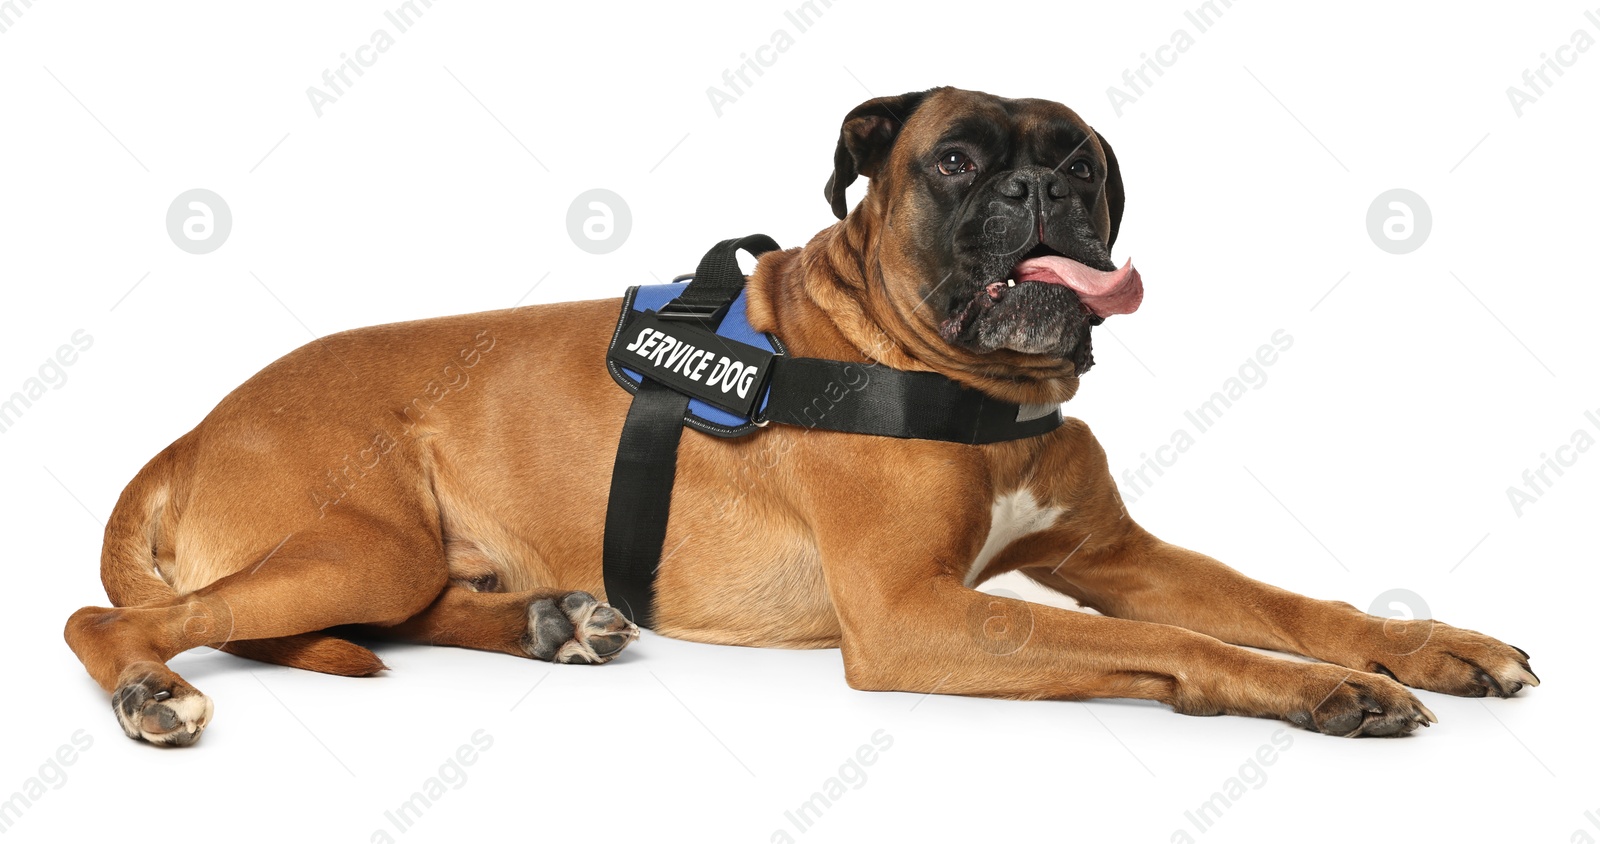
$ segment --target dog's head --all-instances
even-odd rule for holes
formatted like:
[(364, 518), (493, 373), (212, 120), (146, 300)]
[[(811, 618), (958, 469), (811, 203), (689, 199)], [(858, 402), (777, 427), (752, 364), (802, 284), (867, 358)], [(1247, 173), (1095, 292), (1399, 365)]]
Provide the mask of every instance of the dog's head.
[(872, 222), (864, 228), (875, 241), (861, 251), (875, 257), (884, 295), (907, 323), (968, 354), (1016, 359), (1018, 355), (1072, 364), (1074, 376), (1092, 365), (1090, 330), (1110, 314), (1133, 312), (1142, 298), (1141, 282), (1130, 264), (1119, 269), (1110, 257), (1123, 213), (1124, 193), (1118, 161), (1106, 140), (1068, 107), (1042, 99), (1008, 99), (973, 91), (943, 88), (870, 100), (853, 109), (844, 119), (826, 194), (837, 217), (847, 218), (845, 188), (862, 175), (871, 179), (867, 196), (854, 213)]

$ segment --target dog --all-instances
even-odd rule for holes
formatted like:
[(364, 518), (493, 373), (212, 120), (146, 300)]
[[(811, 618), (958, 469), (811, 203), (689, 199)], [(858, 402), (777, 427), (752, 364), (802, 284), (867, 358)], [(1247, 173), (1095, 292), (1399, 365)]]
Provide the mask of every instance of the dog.
[[(457, 646), (563, 663), (605, 664), (639, 636), (634, 622), (603, 600), (602, 542), (609, 476), (630, 399), (604, 366), (619, 300), (564, 303), (371, 327), (324, 337), (274, 362), (223, 399), (199, 425), (153, 458), (125, 488), (106, 527), (101, 576), (113, 608), (85, 607), (69, 617), (64, 634), (130, 737), (170, 747), (194, 744), (212, 719), (212, 702), (164, 664), (177, 653), (206, 645), (247, 658), (339, 675), (371, 675), (386, 668), (375, 654), (340, 633)], [(772, 425), (739, 439), (684, 434), (655, 594), (654, 630), (669, 637), (743, 646), (841, 649), (846, 681), (856, 689), (1036, 699), (1136, 698), (1158, 701), (1183, 714), (1265, 716), (1336, 736), (1402, 736), (1436, 718), (1405, 686), (1461, 696), (1509, 696), (1538, 683), (1525, 652), (1488, 636), (1425, 619), (1385, 619), (1262, 584), (1207, 556), (1159, 541), (1128, 517), (1100, 446), (1085, 424), (1069, 418), (1047, 434), (981, 446)], [(1092, 362), (1091, 331), (1105, 317), (1137, 308), (1143, 282), (1110, 259), (1126, 204), (1121, 167), (1108, 141), (1065, 105), (941, 87), (863, 102), (844, 118), (825, 195), (838, 220), (802, 247), (763, 255), (746, 285), (749, 325), (782, 338), (790, 353), (940, 375), (1001, 402), (1057, 406), (1073, 397)], [(1014, 571), (1099, 613), (1078, 612), (984, 594), (975, 585)], [(845, 189), (862, 176), (870, 183), (852, 210)], [(1280, 659), (1241, 646), (1302, 654), (1315, 662)]]

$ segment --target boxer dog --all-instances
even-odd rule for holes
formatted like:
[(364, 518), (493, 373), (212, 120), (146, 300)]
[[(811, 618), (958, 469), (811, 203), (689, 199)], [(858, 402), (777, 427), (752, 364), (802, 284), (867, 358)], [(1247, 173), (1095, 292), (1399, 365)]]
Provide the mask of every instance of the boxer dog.
[[(71, 615), (64, 634), (131, 737), (162, 745), (192, 745), (212, 719), (212, 702), (164, 664), (176, 654), (203, 645), (254, 659), (340, 675), (369, 675), (386, 668), (373, 652), (337, 635), (342, 630), (566, 663), (607, 663), (638, 635), (637, 627), (603, 601), (602, 531), (613, 458), (631, 396), (609, 377), (604, 359), (621, 304), (617, 299), (548, 305), (363, 328), (322, 338), (274, 362), (227, 396), (201, 423), (151, 460), (124, 490), (106, 527), (101, 575), (113, 608), (87, 607)], [(1260, 583), (1207, 556), (1157, 540), (1127, 516), (1101, 447), (1084, 424), (1072, 419), (1046, 435), (984, 446), (889, 438), (774, 425), (737, 439), (685, 434), (656, 592), (656, 629), (661, 635), (728, 645), (841, 649), (845, 679), (855, 689), (1023, 698), (1158, 700), (1182, 714), (1267, 716), (1338, 736), (1399, 736), (1435, 719), (1406, 686), (1455, 695), (1508, 697), (1537, 682), (1525, 652), (1479, 633), (1428, 620), (1390, 620)], [(1091, 329), (1109, 314), (1132, 312), (1143, 293), (1136, 273), (1110, 260), (1125, 206), (1121, 170), (1110, 144), (1069, 108), (1054, 102), (944, 88), (866, 101), (845, 116), (825, 194), (839, 220), (800, 248), (764, 255), (747, 283), (749, 323), (783, 339), (791, 354), (938, 373), (1006, 402), (1055, 405), (1072, 398), (1091, 363)], [(983, 594), (976, 585), (1013, 570), (1099, 613), (1078, 612)], [(849, 210), (844, 189), (860, 176), (871, 179), (863, 201)], [(1305, 655), (1315, 662), (1280, 659), (1239, 645)]]

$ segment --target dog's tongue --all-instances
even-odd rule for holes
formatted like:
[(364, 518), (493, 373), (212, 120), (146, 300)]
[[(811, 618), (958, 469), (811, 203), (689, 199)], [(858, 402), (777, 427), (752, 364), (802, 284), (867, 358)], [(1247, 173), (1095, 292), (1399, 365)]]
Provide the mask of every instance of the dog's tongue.
[(1040, 282), (1062, 285), (1074, 290), (1085, 306), (1102, 318), (1115, 314), (1130, 314), (1141, 305), (1143, 290), (1140, 275), (1132, 266), (1131, 259), (1119, 269), (1111, 272), (1099, 271), (1075, 260), (1058, 256), (1041, 256), (1023, 261), (1014, 268), (1014, 277), (1017, 282)]

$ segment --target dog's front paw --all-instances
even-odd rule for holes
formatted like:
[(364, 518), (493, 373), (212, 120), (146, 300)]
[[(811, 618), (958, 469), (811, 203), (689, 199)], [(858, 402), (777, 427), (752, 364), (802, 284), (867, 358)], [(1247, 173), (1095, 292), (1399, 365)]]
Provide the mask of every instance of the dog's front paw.
[(1289, 713), (1288, 720), (1298, 726), (1327, 734), (1348, 737), (1383, 737), (1405, 735), (1422, 726), (1428, 726), (1437, 720), (1431, 711), (1399, 683), (1378, 675), (1331, 666), (1312, 666), (1312, 675), (1306, 684), (1307, 706)]
[(1537, 686), (1541, 682), (1531, 670), (1526, 652), (1483, 634), (1428, 619), (1406, 620), (1373, 618), (1381, 644), (1368, 670), (1389, 676), (1409, 686), (1454, 695), (1472, 697), (1510, 697), (1526, 686)]
[(152, 663), (140, 663), (127, 669), (112, 696), (112, 707), (123, 730), (129, 737), (164, 746), (188, 746), (196, 742), (212, 717), (213, 707), (211, 700), (163, 666)]
[(546, 598), (529, 603), (527, 614), (527, 629), (523, 637), (523, 650), (535, 659), (564, 663), (601, 664), (610, 661), (628, 644), (639, 637), (639, 629), (616, 609), (581, 591), (573, 591), (560, 598)]

